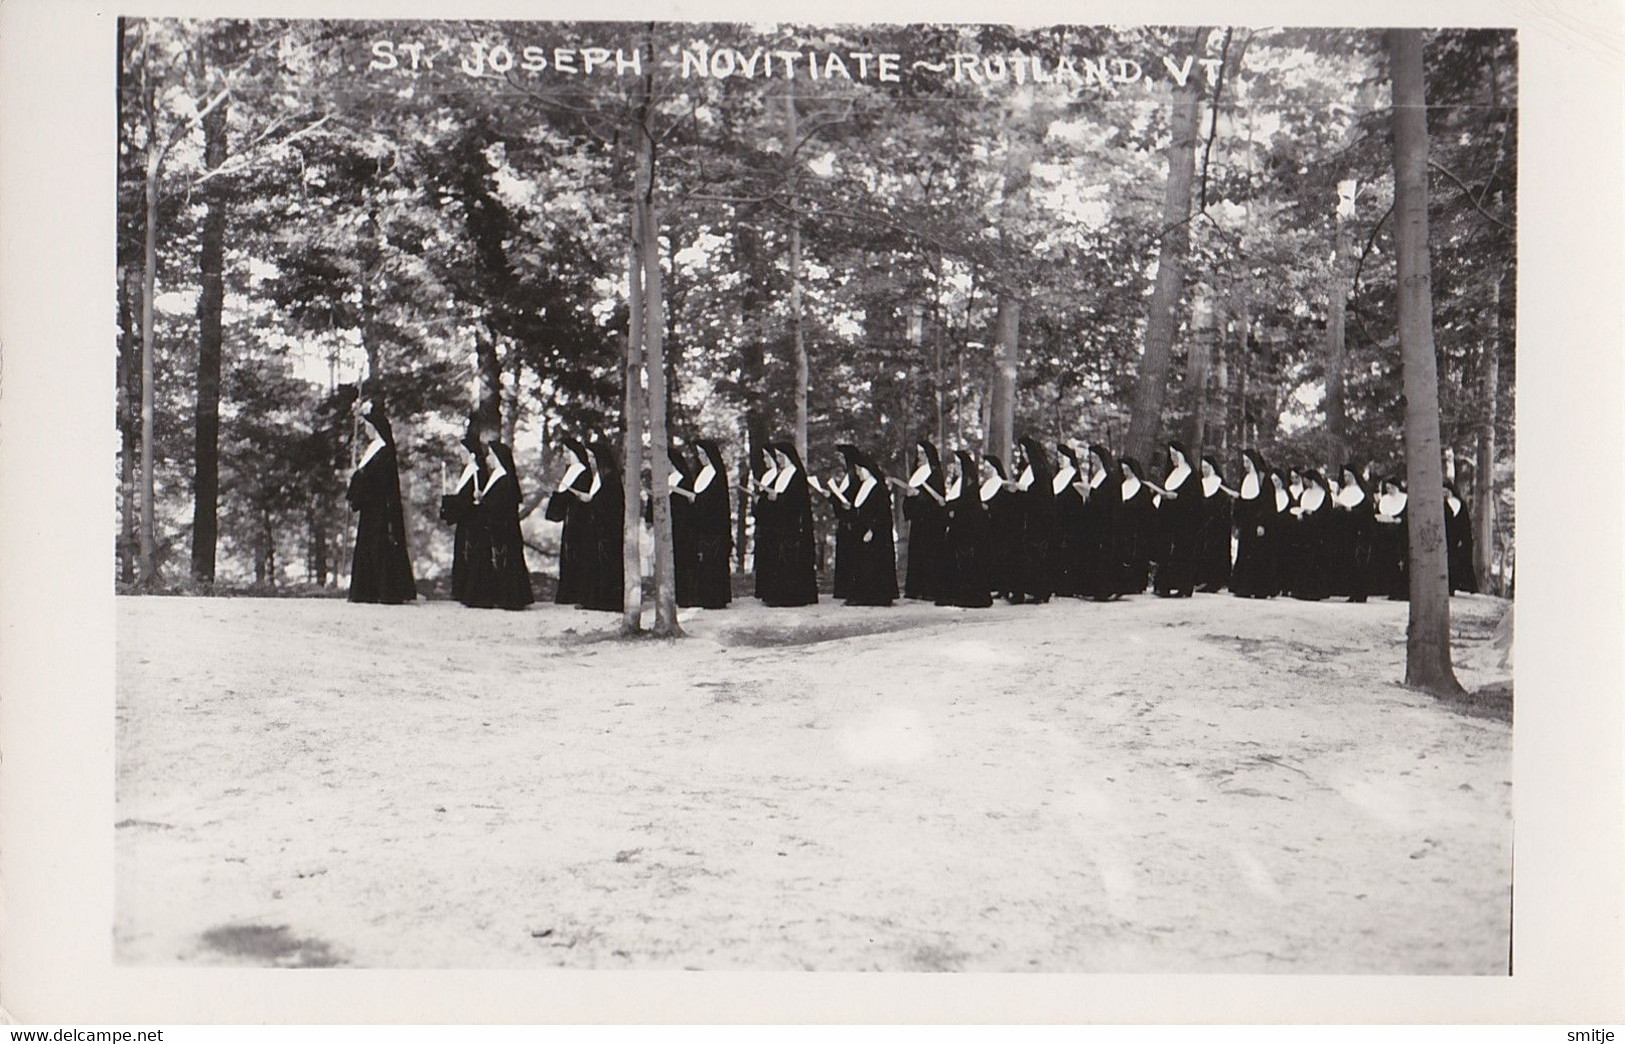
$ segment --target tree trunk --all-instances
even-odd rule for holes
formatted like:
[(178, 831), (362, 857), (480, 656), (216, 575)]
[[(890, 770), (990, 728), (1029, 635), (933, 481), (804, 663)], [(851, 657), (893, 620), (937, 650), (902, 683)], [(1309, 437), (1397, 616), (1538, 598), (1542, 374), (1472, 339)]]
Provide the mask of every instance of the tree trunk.
[(512, 449), (515, 444), (523, 371), (523, 358), (516, 345), (511, 351), (512, 361), (512, 371), (503, 412), (501, 429), (503, 434), (503, 442)]
[[(1198, 119), (1198, 92), (1195, 76), (1175, 91), (1171, 119), (1171, 140), (1168, 151), (1169, 171), (1166, 187), (1157, 275), (1149, 306), (1144, 351), (1132, 404), (1126, 452), (1144, 463), (1150, 460), (1153, 444), (1160, 430), (1174, 336), (1178, 326), (1178, 310), (1190, 237), (1189, 227)], [(1206, 34), (1200, 28), (1193, 37), (1198, 48)]]
[(1433, 332), (1428, 235), (1428, 148), (1421, 30), (1388, 30), (1386, 40), (1393, 86), (1392, 114), (1395, 179), (1394, 230), (1397, 251), (1399, 324), (1405, 398), (1405, 450), (1409, 489), (1410, 595), (1405, 684), (1441, 696), (1463, 691), (1452, 670), (1450, 645), (1448, 573), (1444, 532), (1437, 372)]
[(502, 400), (502, 367), (495, 333), (489, 330), (475, 337), (478, 384), (478, 395), (475, 410), (475, 418), (484, 438), (495, 438), (502, 430), (501, 404)]
[(994, 353), (990, 400), (991, 406), (987, 432), (987, 452), (997, 455), (1007, 467), (1011, 466), (1014, 437), (1013, 425), (1014, 403), (1018, 370), (1021, 301), (1001, 293), (996, 310)]
[(1325, 388), (1324, 410), (1327, 435), (1326, 451), (1328, 464), (1335, 469), (1348, 462), (1349, 447), (1345, 399), (1346, 345), (1346, 302), (1349, 289), (1345, 261), (1348, 252), (1347, 227), (1340, 214), (1336, 219), (1331, 270), (1327, 286), (1328, 306), (1324, 348)]
[(642, 237), (639, 226), (641, 208), (634, 197), (631, 216), (631, 233), (628, 256), (629, 320), (624, 362), (623, 503), (623, 634), (641, 633), (642, 587), (641, 547), (642, 445), (644, 392), (642, 378), (645, 310), (643, 279)]
[(135, 400), (138, 394), (139, 353), (130, 300), (129, 272), (121, 265), (118, 272), (118, 298), (121, 335), (118, 368), (117, 408), (121, 442), (121, 475), (120, 479), (121, 511), (119, 544), (120, 580), (127, 585), (135, 582), (138, 551), (135, 464), (139, 441)]
[(1488, 335), (1482, 347), (1481, 400), (1475, 479), (1474, 523), (1476, 528), (1474, 547), (1478, 590), (1491, 591), (1496, 530), (1495, 461), (1500, 339), (1501, 281), (1498, 277), (1491, 287), (1490, 318)]
[[(666, 425), (666, 389), (663, 336), (664, 325), (662, 283), (658, 246), (658, 228), (649, 197), (640, 196), (642, 211), (639, 224), (643, 234), (644, 294), (645, 319), (643, 325), (645, 362), (648, 375), (648, 418), (655, 570), (655, 634), (668, 637), (682, 637), (675, 600), (675, 558), (671, 525), (669, 440)], [(804, 399), (801, 435), (804, 442)], [(653, 173), (651, 156), (649, 175), (652, 184)]]
[(1190, 418), (1187, 433), (1187, 447), (1195, 460), (1201, 457), (1206, 435), (1207, 409), (1207, 387), (1212, 348), (1212, 309), (1200, 295), (1193, 309), (1192, 325), (1187, 361), (1187, 393), (1190, 405)]
[(145, 219), (142, 296), (141, 407), (141, 486), (139, 583), (149, 589), (156, 579), (155, 538), (154, 431), (154, 317), (158, 192), (162, 155), (156, 140), (156, 117), (149, 123), (149, 140), (145, 184)]
[(794, 91), (785, 94), (786, 124), (786, 178), (789, 189), (789, 244), (790, 286), (793, 356), (795, 371), (795, 404), (794, 443), (804, 462), (808, 458), (807, 441), (809, 378), (809, 366), (805, 341), (801, 275), (801, 227), (796, 177), (793, 153), (798, 143), (798, 120)]
[[(200, 257), (201, 285), (198, 307), (200, 334), (196, 389), (194, 496), (191, 573), (194, 581), (214, 583), (218, 532), (219, 464), (219, 413), (221, 384), (224, 246), (228, 200), (218, 183), (209, 185), (204, 194), (205, 213), (202, 224)], [(203, 117), (204, 163), (208, 170), (216, 170), (226, 161), (228, 103), (223, 102)]]

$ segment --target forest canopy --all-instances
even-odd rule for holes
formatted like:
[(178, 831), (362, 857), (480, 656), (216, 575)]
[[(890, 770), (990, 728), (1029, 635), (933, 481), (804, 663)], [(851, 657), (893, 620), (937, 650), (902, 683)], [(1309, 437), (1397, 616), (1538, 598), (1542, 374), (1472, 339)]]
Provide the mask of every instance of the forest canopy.
[[(399, 442), (407, 527), (422, 577), (443, 569), (451, 539), (434, 515), (471, 411), (514, 448), (532, 509), (556, 478), (561, 435), (622, 436), (633, 294), (658, 294), (665, 426), (677, 439), (718, 438), (737, 462), (749, 446), (788, 437), (822, 473), (846, 441), (899, 469), (915, 439), (998, 453), (1022, 433), (1137, 452), (1174, 435), (1236, 467), (1246, 446), (1281, 462), (1405, 471), (1388, 59), (1380, 30), (1051, 26), (124, 20), (120, 23), (118, 308), (119, 576), (126, 583), (332, 584), (343, 567), (351, 431), (335, 403), (358, 378), (388, 402)], [(1518, 56), (1512, 31), (1451, 29), (1424, 34), (1432, 301), (1445, 472), (1474, 498), (1484, 578), (1507, 576), (1513, 532)], [(526, 529), (546, 547), (539, 511)]]

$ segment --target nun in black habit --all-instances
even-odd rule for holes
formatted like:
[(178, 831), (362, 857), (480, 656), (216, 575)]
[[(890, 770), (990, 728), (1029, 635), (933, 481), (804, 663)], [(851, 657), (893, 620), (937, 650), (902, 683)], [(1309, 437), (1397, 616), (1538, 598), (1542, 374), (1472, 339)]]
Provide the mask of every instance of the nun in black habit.
[(1198, 582), (1202, 547), (1203, 505), (1201, 484), (1191, 465), (1188, 450), (1176, 440), (1167, 444), (1167, 474), (1158, 492), (1161, 498), (1158, 508), (1158, 517), (1162, 525), (1160, 540), (1167, 547), (1155, 575), (1155, 594), (1164, 597), (1191, 597)]
[(492, 459), (489, 474), (483, 481), (477, 508), (481, 527), (488, 541), (490, 567), (470, 576), (467, 604), (513, 610), (523, 609), (534, 602), (518, 514), (522, 494), (512, 453), (504, 443), (493, 441), (487, 445)]
[(460, 443), (466, 454), (465, 466), (449, 493), (442, 493), (440, 513), (441, 520), (455, 527), (451, 576), (451, 598), (464, 602), (472, 564), (475, 559), (489, 560), (489, 547), (481, 532), (476, 510), (477, 494), (482, 482), (482, 457), (484, 449), (472, 424)]
[(731, 556), (733, 539), (726, 465), (719, 446), (714, 440), (700, 439), (696, 443), (703, 457), (693, 480), (693, 526), (695, 557), (694, 606), (716, 609), (727, 607), (731, 599)]
[(838, 600), (845, 600), (849, 595), (852, 569), (855, 559), (851, 545), (852, 536), (856, 522), (856, 512), (851, 502), (858, 485), (855, 461), (858, 450), (853, 444), (843, 443), (836, 447), (843, 460), (842, 469), (831, 476), (823, 492), (831, 507), (835, 520), (835, 539), (832, 595)]
[(911, 599), (935, 600), (942, 582), (946, 504), (944, 475), (937, 449), (929, 440), (921, 439), (916, 444), (919, 452), (918, 465), (905, 486), (904, 517), (909, 522), (906, 571), (903, 595)]
[(847, 445), (843, 451), (855, 476), (853, 485), (849, 489), (853, 525), (845, 548), (849, 564), (846, 573), (846, 604), (861, 606), (891, 606), (898, 596), (891, 497), (886, 478), (877, 464), (866, 453)]
[(779, 561), (778, 551), (781, 511), (772, 494), (777, 475), (777, 466), (771, 448), (759, 445), (751, 456), (751, 469), (754, 480), (754, 492), (752, 503), (753, 534), (752, 539), (755, 580), (754, 595), (766, 603), (779, 583), (776, 571)]
[(1058, 537), (1058, 516), (1053, 484), (1055, 473), (1041, 445), (1033, 437), (1025, 436), (1019, 441), (1024, 462), (1016, 485), (1021, 489), (1022, 517), (1022, 535), (1019, 566), (1019, 583), (1016, 602), (1024, 598), (1036, 603), (1048, 602), (1053, 593), (1055, 576), (1054, 552)]
[(1080, 464), (1076, 451), (1064, 442), (1057, 442), (1057, 469), (1052, 479), (1057, 519), (1056, 544), (1052, 555), (1055, 593), (1064, 596), (1078, 596), (1081, 592), (1082, 574), (1080, 522), (1084, 498), (1079, 487), (1083, 481)]
[(936, 601), (938, 605), (977, 608), (990, 607), (992, 602), (986, 558), (989, 522), (978, 483), (979, 471), (969, 451), (957, 450), (951, 463), (947, 488), (947, 522), (944, 534), (945, 572), (943, 587)]
[(1474, 534), (1470, 510), (1454, 484), (1447, 482), (1444, 487), (1445, 506), (1444, 519), (1450, 592), (1477, 593), (1478, 588), (1474, 563)]
[(358, 517), (348, 597), (350, 602), (400, 604), (416, 600), (417, 594), (406, 542), (403, 507), (400, 495), (397, 453), (392, 428), (379, 401), (365, 401), (360, 412), (369, 441), (349, 481), (346, 498)]
[(1332, 542), (1334, 537), (1331, 499), (1325, 478), (1316, 470), (1303, 471), (1304, 489), (1297, 506), (1293, 510), (1296, 520), (1292, 527), (1292, 597), (1304, 600), (1322, 600), (1329, 596), (1335, 567), (1335, 557)]
[[(668, 482), (672, 536), (675, 597), (678, 606), (689, 607), (695, 605), (695, 590), (697, 557), (694, 540), (694, 480), (697, 469), (686, 453), (673, 444), (668, 444), (668, 456), (671, 466), (668, 472)], [(653, 501), (651, 497), (649, 507), (652, 524)]]
[(1088, 470), (1086, 492), (1083, 497), (1077, 525), (1077, 586), (1079, 595), (1099, 601), (1120, 597), (1124, 590), (1123, 565), (1116, 538), (1116, 521), (1120, 505), (1121, 478), (1110, 450), (1100, 444), (1091, 444), (1085, 457)]
[(1237, 493), (1225, 485), (1219, 460), (1209, 453), (1201, 458), (1201, 486), (1203, 511), (1198, 574), (1199, 590), (1214, 594), (1230, 584), (1232, 570), (1232, 528), (1233, 520), (1232, 499)]
[(1360, 471), (1352, 465), (1345, 465), (1342, 470), (1340, 487), (1334, 502), (1334, 527), (1335, 553), (1340, 560), (1339, 569), (1345, 594), (1351, 602), (1366, 602), (1369, 591), (1375, 586), (1374, 547), (1375, 507)]
[(777, 529), (773, 550), (773, 583), (763, 600), (767, 605), (785, 607), (815, 604), (818, 600), (816, 569), (817, 555), (813, 532), (810, 488), (802, 461), (794, 445), (788, 442), (779, 442), (772, 445), (777, 471), (768, 495), (773, 507)]
[(1021, 536), (1021, 505), (1019, 496), (1000, 457), (984, 453), (978, 495), (986, 515), (987, 521), (981, 556), (992, 595), (1014, 602), (1019, 582), (1019, 555)]
[(1237, 497), (1233, 505), (1233, 515), (1236, 538), (1236, 553), (1230, 584), (1232, 594), (1238, 597), (1265, 598), (1275, 594), (1275, 572), (1273, 558), (1268, 549), (1268, 527), (1275, 510), (1275, 488), (1270, 479), (1268, 466), (1260, 454), (1251, 448), (1243, 451), (1244, 471)]
[(621, 612), (624, 604), (624, 494), (620, 464), (608, 442), (597, 440), (590, 445), (593, 466), (591, 482), (583, 499), (586, 512), (589, 551), (587, 564), (584, 570), (580, 607), (591, 610)]
[(1265, 545), (1274, 570), (1274, 581), (1270, 589), (1270, 595), (1289, 594), (1293, 588), (1296, 553), (1295, 543), (1297, 518), (1294, 512), (1297, 504), (1291, 490), (1287, 474), (1278, 468), (1271, 468), (1270, 477), (1273, 500), (1273, 511), (1266, 514)]
[(1146, 482), (1141, 465), (1135, 457), (1124, 456), (1120, 459), (1121, 479), (1115, 525), (1123, 594), (1139, 594), (1144, 592), (1149, 582), (1151, 552), (1156, 529), (1156, 509), (1151, 488)]
[(1372, 592), (1385, 594), (1390, 600), (1408, 601), (1409, 548), (1408, 543), (1408, 499), (1403, 483), (1389, 477), (1381, 482), (1381, 495), (1377, 498), (1374, 528), (1373, 550), (1375, 581)]
[(585, 597), (587, 577), (593, 552), (590, 520), (591, 510), (587, 497), (593, 481), (593, 474), (587, 447), (577, 439), (566, 437), (561, 441), (570, 457), (567, 468), (555, 492), (550, 497), (544, 516), (549, 520), (562, 523), (559, 551), (559, 576), (554, 602), (563, 605), (579, 605)]

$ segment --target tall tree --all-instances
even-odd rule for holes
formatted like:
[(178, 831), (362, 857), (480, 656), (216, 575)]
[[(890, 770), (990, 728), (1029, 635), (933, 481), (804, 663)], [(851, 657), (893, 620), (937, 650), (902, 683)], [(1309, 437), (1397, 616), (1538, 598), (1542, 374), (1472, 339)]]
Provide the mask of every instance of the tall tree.
[(1441, 696), (1462, 692), (1451, 663), (1449, 590), (1444, 529), (1438, 380), (1433, 328), (1428, 231), (1428, 147), (1422, 34), (1416, 29), (1390, 29), (1386, 37), (1392, 83), (1393, 158), (1395, 178), (1394, 232), (1397, 246), (1399, 332), (1403, 361), (1405, 454), (1409, 484), (1410, 595), (1405, 684)]
[[(194, 498), (191, 571), (193, 580), (208, 583), (214, 582), (218, 535), (220, 390), (221, 384), (222, 322), (224, 303), (224, 262), (228, 199), (221, 182), (205, 185), (200, 257), (199, 344), (197, 371), (193, 494)], [(202, 119), (205, 173), (219, 172), (227, 159), (229, 98), (224, 100)], [(200, 49), (200, 78), (206, 81), (217, 52), (227, 47), (235, 36), (236, 23), (227, 22), (215, 33), (204, 33)]]
[[(1178, 308), (1183, 289), (1186, 257), (1189, 251), (1192, 189), (1194, 180), (1200, 92), (1198, 76), (1194, 71), (1173, 95), (1168, 162), (1156, 280), (1149, 304), (1144, 343), (1125, 448), (1128, 454), (1147, 462), (1162, 423), (1174, 337), (1178, 327)], [(1193, 54), (1203, 51), (1208, 29), (1199, 27), (1192, 36)]]

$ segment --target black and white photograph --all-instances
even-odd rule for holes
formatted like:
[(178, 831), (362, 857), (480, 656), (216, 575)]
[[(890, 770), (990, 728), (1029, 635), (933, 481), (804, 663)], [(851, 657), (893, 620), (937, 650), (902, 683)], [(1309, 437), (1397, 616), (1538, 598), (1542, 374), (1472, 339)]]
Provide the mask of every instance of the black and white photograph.
[(118, 703), (115, 950), (119, 961), (286, 966), (1509, 974), (1519, 51), (1513, 31), (950, 25), (130, 19), (120, 22)]
[[(1514, 870), (1514, 836), (1553, 826), (1513, 681), (1520, 501), (1618, 536), (1607, 463), (1573, 444), (1563, 493), (1518, 451), (1552, 454), (1525, 383), (1585, 388), (1584, 353), (1531, 326), (1520, 180), (1540, 158), (1521, 147), (1529, 29), (1487, 10), (1482, 23), (1363, 24), (1329, 7), (1297, 26), (1263, 19), (1072, 19), (852, 16), (850, 7), (712, 20), (689, 16), (382, 17), (338, 7), (289, 15), (99, 12), (94, 46), (117, 85), (85, 126), (112, 241), (79, 275), (102, 296), (64, 304), (104, 334), (81, 389), (101, 472), (64, 469), (48, 446), (78, 422), (31, 433), (30, 527), (51, 527), (53, 487), (84, 486), (101, 509), (77, 553), (104, 585), (108, 693), (79, 707), (105, 730), (105, 822), (84, 823), (108, 859), (102, 956), (115, 976), (301, 970), (306, 984), (353, 972), (632, 972), (615, 991), (671, 973), (866, 973), (863, 982), (999, 980), (1023, 991), (1056, 976), (1302, 977), (1427, 978), (1476, 991), (1519, 975), (1514, 921), (1559, 900)], [(1544, 634), (1604, 617), (1531, 616)], [(1587, 582), (1531, 570), (1535, 590)]]

